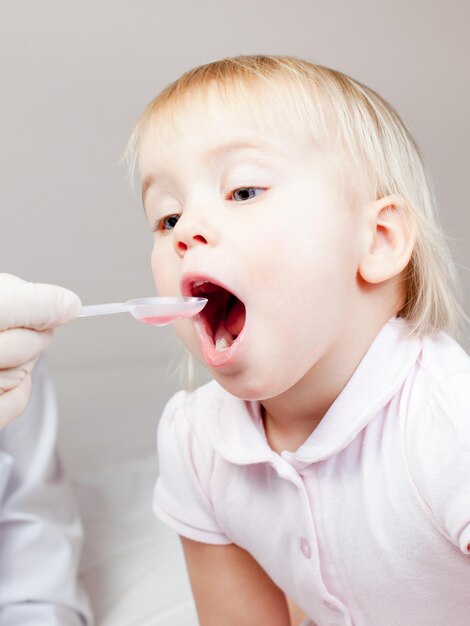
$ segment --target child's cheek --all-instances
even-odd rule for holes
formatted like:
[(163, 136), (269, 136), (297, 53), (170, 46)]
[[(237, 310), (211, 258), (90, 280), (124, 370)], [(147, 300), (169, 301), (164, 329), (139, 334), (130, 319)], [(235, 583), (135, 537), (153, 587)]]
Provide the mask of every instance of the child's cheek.
[(179, 286), (177, 283), (177, 279), (173, 276), (171, 260), (165, 252), (166, 246), (156, 242), (153, 247), (151, 257), (151, 267), (156, 289), (159, 296), (175, 296), (179, 295)]

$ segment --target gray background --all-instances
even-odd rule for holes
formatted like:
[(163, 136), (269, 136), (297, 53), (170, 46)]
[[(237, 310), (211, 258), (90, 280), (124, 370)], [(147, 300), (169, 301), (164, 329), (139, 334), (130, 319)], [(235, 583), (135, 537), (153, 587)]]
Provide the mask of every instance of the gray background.
[[(470, 5), (466, 0), (307, 1), (303, 0), (219, 0), (158, 2), (154, 0), (68, 0), (0, 0), (0, 130), (1, 186), (0, 270), (13, 273), (28, 280), (57, 283), (75, 290), (85, 303), (119, 301), (155, 293), (149, 263), (151, 238), (136, 191), (132, 192), (119, 159), (134, 124), (146, 104), (166, 85), (188, 68), (228, 55), (258, 53), (295, 55), (339, 69), (373, 87), (396, 107), (419, 143), (433, 175), (445, 230), (450, 239), (466, 294), (470, 292), (468, 191), (470, 134), (469, 111)], [(79, 320), (58, 331), (48, 356), (57, 384), (62, 417), (61, 444), (70, 470), (90, 469), (154, 451), (155, 424), (166, 400), (181, 384), (172, 371), (181, 354), (171, 330), (146, 327), (125, 316)]]

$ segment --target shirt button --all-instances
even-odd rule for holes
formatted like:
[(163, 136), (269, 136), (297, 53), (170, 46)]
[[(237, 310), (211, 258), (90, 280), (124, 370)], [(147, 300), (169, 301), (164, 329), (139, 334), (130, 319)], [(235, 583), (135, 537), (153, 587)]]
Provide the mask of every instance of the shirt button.
[(307, 559), (311, 559), (311, 549), (310, 544), (306, 538), (302, 537), (300, 543), (300, 547), (302, 552)]

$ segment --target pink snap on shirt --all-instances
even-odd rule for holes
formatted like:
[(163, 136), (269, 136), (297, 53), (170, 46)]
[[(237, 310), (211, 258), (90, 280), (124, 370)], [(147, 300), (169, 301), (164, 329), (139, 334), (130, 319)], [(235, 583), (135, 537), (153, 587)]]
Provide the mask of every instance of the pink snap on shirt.
[(463, 626), (470, 623), (470, 356), (446, 333), (419, 338), (408, 336), (409, 326), (402, 318), (391, 318), (382, 328), (352, 376), (311, 436), (294, 452), (275, 453), (266, 442), (259, 402), (239, 400), (213, 381), (191, 393), (180, 391), (167, 403), (158, 429), (159, 477), (155, 488), (154, 509), (159, 518), (186, 538), (213, 544), (235, 543), (250, 552), (277, 585), (293, 599), (317, 626)]

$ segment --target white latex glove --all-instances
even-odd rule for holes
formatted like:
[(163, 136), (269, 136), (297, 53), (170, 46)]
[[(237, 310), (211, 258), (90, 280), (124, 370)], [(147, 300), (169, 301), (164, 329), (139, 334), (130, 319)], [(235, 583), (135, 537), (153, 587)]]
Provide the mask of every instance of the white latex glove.
[(73, 292), (55, 285), (30, 283), (10, 274), (0, 273), (0, 429), (20, 414), (24, 409), (29, 397), (31, 384), (30, 374), (40, 354), (49, 345), (54, 327), (71, 321), (78, 315), (81, 304), (79, 297)]

